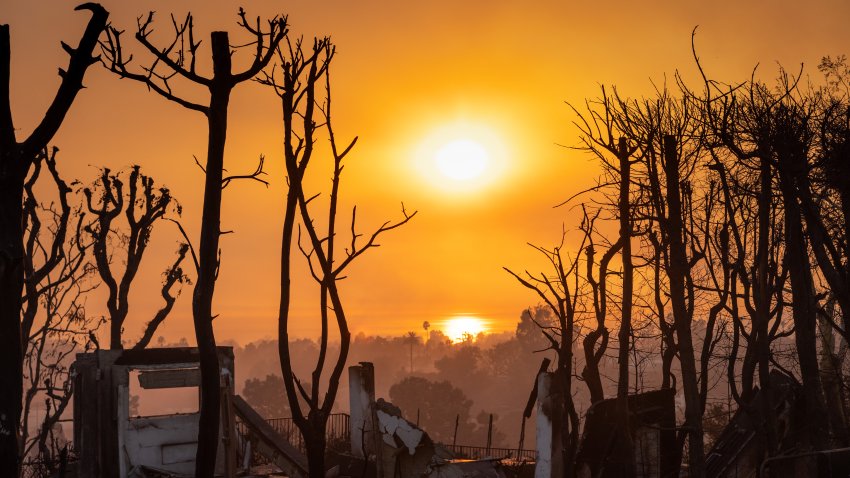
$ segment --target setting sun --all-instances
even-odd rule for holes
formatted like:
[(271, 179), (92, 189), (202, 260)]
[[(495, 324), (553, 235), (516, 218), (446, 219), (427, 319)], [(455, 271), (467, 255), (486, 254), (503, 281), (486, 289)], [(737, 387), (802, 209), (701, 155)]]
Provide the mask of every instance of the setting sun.
[(415, 167), (419, 176), (427, 183), (444, 191), (454, 193), (474, 193), (496, 183), (504, 174), (508, 166), (508, 153), (504, 137), (495, 129), (482, 123), (467, 121), (453, 121), (436, 128), (419, 141), (413, 156)]
[(470, 336), (474, 337), (483, 332), (487, 332), (487, 327), (482, 319), (472, 316), (456, 316), (446, 321), (444, 333), (452, 342), (457, 343), (464, 341), (466, 336)]
[(451, 179), (458, 181), (463, 181), (473, 179), (479, 177), (487, 168), (489, 160), (487, 151), (478, 143), (474, 141), (465, 139), (461, 139), (448, 143), (438, 150), (435, 156), (436, 165), (441, 174)]

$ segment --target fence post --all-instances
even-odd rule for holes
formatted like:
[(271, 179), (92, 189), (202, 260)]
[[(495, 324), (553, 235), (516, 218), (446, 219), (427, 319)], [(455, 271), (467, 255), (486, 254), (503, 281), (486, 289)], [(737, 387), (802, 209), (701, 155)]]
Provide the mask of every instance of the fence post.
[(459, 413), (456, 417), (456, 421), (454, 431), (453, 441), (452, 446), (455, 447), (456, 445), (457, 439), (457, 435), (459, 423)]
[(492, 412), (489, 416), (488, 431), (487, 439), (486, 454), (489, 456), (491, 453), (492, 440), (493, 420), (493, 416)]

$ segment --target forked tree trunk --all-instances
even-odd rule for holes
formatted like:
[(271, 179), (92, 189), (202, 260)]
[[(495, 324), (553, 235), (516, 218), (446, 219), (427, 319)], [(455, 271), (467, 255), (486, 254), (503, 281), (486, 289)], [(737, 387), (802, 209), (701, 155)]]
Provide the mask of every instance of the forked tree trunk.
[(685, 278), (688, 266), (683, 237), (682, 207), (680, 193), (679, 161), (676, 138), (668, 134), (664, 139), (665, 172), (666, 178), (666, 195), (668, 207), (668, 215), (667, 222), (670, 252), (670, 263), (668, 272), (670, 296), (674, 319), (674, 327), (678, 337), (683, 390), (685, 401), (685, 426), (688, 432), (689, 476), (696, 478), (701, 478), (705, 475), (704, 462), (704, 451), (702, 427), (702, 413), (690, 320), (685, 299)]
[(308, 472), (309, 478), (325, 478), (325, 471), (326, 429), (326, 418), (324, 421), (317, 415), (322, 412), (315, 411), (311, 411), (308, 421), (310, 429), (310, 433), (304, 435), (308, 466)]
[(595, 403), (604, 399), (604, 393), (602, 385), (601, 376), (598, 365), (597, 352), (597, 344), (601, 337), (603, 345), (607, 341), (605, 335), (607, 332), (602, 327), (589, 331), (582, 342), (585, 360), (585, 366), (581, 373), (582, 377), (588, 389), (590, 396), (590, 402)]

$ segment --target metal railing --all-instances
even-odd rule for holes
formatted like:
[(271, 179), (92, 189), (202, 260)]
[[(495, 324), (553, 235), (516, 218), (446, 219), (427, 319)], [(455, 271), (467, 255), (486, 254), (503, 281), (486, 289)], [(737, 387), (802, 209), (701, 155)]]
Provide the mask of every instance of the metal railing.
[[(344, 413), (338, 413), (329, 415), (326, 432), (326, 437), (328, 448), (333, 448), (342, 441), (348, 447), (350, 425), (349, 424), (349, 415)], [(301, 434), (294, 422), (292, 418), (270, 418), (265, 421), (292, 445), (303, 453), (306, 451)], [(247, 428), (240, 420), (237, 424), (237, 431), (244, 436), (248, 434)]]
[(452, 452), (457, 458), (476, 460), (488, 458), (507, 459), (530, 462), (536, 460), (536, 450), (509, 448), (483, 447), (460, 445), (454, 445), (442, 444), (440, 445)]
[[(459, 445), (439, 444), (450, 451), (457, 458), (475, 460), (489, 458), (506, 459), (518, 461), (532, 462), (536, 460), (536, 451), (527, 449), (486, 447)], [(350, 418), (348, 414), (342, 413), (329, 415), (326, 433), (327, 444), (329, 449), (337, 448), (341, 451), (348, 451), (350, 436)], [(291, 444), (303, 453), (305, 449), (302, 437), (292, 418), (270, 418), (265, 420), (282, 436)], [(247, 435), (247, 430), (242, 422), (237, 422), (237, 429), (243, 436)]]

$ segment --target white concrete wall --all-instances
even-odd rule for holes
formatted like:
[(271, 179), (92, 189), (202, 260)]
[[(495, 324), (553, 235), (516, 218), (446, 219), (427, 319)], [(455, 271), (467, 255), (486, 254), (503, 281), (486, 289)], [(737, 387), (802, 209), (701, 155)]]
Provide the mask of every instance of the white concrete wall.
[(352, 454), (360, 458), (364, 458), (364, 449), (368, 453), (373, 449), (371, 436), (372, 408), (374, 404), (374, 376), (366, 376), (371, 369), (358, 365), (349, 367), (349, 389), (350, 411), (350, 441)]
[(166, 470), (184, 474), (193, 474), (195, 467), (195, 457), (197, 446), (199, 413), (156, 417), (150, 417), (131, 419), (127, 424), (124, 443), (131, 466), (140, 463)]
[(537, 389), (536, 440), (537, 458), (535, 468), (535, 478), (552, 478), (553, 424), (546, 406), (551, 390), (552, 374), (547, 372), (543, 372), (538, 375), (537, 382)]

